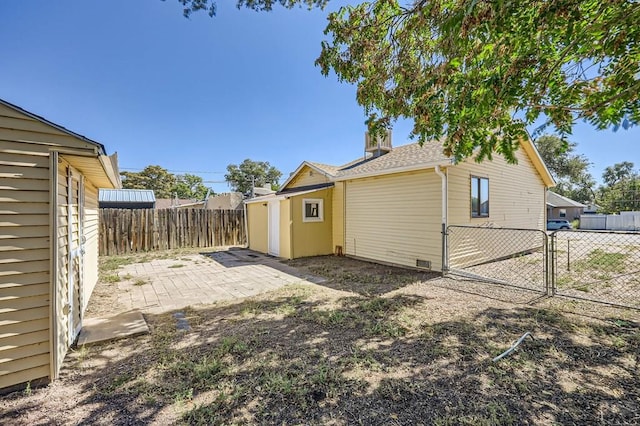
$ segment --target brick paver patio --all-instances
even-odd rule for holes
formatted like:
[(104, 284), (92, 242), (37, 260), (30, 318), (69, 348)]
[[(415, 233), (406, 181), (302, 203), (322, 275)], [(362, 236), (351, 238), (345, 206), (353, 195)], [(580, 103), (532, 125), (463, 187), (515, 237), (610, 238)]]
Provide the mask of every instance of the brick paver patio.
[(143, 312), (160, 313), (192, 305), (213, 303), (220, 301), (252, 296), (290, 284), (308, 281), (316, 283), (322, 282), (321, 278), (301, 274), (298, 270), (283, 264), (274, 258), (245, 249), (234, 249), (212, 253), (184, 255), (177, 259), (164, 259), (123, 266), (119, 271), (120, 276), (126, 278), (117, 284), (118, 305), (125, 310), (138, 309)]

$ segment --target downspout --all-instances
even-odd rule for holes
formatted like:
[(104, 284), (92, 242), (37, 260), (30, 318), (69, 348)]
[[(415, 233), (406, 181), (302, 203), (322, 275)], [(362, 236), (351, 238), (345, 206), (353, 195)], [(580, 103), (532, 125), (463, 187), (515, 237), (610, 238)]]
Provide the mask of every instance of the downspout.
[(294, 231), (293, 227), (294, 227), (293, 204), (293, 200), (289, 199), (289, 249), (290, 257), (291, 259), (295, 259), (294, 250)]
[[(245, 237), (246, 239), (245, 248), (249, 248), (249, 239), (248, 218), (248, 211), (246, 202), (243, 202), (244, 216)], [(215, 241), (214, 244), (215, 246)]]
[(442, 274), (444, 275), (448, 269), (447, 256), (447, 237), (448, 215), (447, 216), (448, 208), (448, 183), (447, 174), (443, 172), (439, 165), (435, 165), (435, 172), (441, 179), (441, 193), (442, 201), (441, 199), (442, 211), (441, 225), (442, 239)]

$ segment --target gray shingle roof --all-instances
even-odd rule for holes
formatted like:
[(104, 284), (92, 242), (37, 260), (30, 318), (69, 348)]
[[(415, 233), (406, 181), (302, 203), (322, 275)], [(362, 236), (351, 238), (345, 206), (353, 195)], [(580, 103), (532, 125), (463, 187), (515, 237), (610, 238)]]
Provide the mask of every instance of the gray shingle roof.
[(329, 165), (321, 163), (307, 161), (307, 163), (321, 170), (330, 175), (335, 176), (340, 169), (341, 166), (337, 166)]
[(450, 161), (450, 157), (444, 155), (442, 146), (440, 142), (435, 141), (425, 143), (421, 146), (417, 143), (395, 147), (388, 153), (377, 157), (369, 158), (349, 163), (339, 167), (334, 176), (341, 178), (369, 174), (381, 173), (386, 171), (411, 167), (429, 163)]
[(588, 206), (563, 196), (547, 190), (547, 204), (548, 204), (554, 207), (573, 207), (584, 208)]

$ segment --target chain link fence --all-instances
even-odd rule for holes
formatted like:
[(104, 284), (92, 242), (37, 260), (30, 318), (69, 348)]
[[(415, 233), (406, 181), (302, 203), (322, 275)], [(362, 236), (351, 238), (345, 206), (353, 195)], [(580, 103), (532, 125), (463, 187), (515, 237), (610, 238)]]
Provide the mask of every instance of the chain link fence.
[(547, 234), (541, 230), (463, 226), (449, 226), (444, 234), (445, 260), (443, 268), (446, 274), (461, 276), (477, 282), (486, 282), (535, 291), (551, 296), (556, 295), (640, 309), (640, 232), (631, 232), (563, 230)]
[(444, 269), (447, 274), (461, 276), (477, 281), (494, 283), (550, 294), (547, 253), (548, 253), (548, 237), (545, 232), (537, 230), (463, 226), (452, 226), (448, 226), (445, 234), (446, 244), (445, 262)]
[(576, 230), (574, 231), (557, 231), (551, 234), (550, 239), (551, 266), (553, 279), (553, 294), (635, 308), (640, 310), (640, 232), (586, 231)]

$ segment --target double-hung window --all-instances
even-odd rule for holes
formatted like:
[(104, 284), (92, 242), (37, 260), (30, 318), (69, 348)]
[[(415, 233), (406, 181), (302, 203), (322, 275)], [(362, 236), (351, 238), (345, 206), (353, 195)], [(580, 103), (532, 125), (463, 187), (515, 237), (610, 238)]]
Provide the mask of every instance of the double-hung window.
[(471, 217), (489, 217), (489, 179), (480, 177), (472, 176), (471, 179)]

